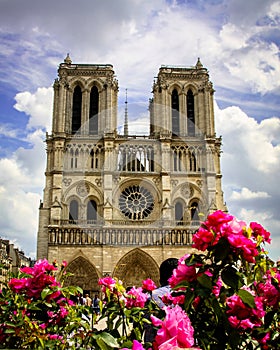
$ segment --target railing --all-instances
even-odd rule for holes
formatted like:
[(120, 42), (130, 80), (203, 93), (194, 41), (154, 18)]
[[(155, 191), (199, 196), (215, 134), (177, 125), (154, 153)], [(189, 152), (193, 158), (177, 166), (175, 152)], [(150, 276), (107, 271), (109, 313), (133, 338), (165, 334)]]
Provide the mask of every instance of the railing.
[[(186, 229), (191, 228), (196, 228), (200, 226), (200, 221), (194, 220), (190, 222), (189, 221), (175, 220), (155, 220), (157, 221), (149, 220), (127, 220), (106, 220), (106, 226), (122, 226), (120, 227), (127, 226), (149, 226), (159, 228), (163, 227), (174, 228), (179, 226)], [(82, 228), (101, 227), (105, 225), (105, 219), (93, 220), (80, 219), (76, 220), (66, 220), (51, 220), (51, 226), (61, 226), (63, 227), (74, 226)]]
[(49, 236), (49, 244), (54, 245), (130, 245), (144, 246), (147, 245), (190, 245), (192, 241), (192, 237), (196, 230), (195, 228), (191, 229), (176, 228), (170, 229), (166, 228), (166, 229), (153, 228), (149, 229), (128, 228), (90, 228), (70, 227), (66, 228), (49, 226), (48, 230)]

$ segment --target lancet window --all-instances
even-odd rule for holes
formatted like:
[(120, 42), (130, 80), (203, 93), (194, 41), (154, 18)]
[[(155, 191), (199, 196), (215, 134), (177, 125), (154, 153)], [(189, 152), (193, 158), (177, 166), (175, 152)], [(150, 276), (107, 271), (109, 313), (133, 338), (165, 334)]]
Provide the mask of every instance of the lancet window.
[(174, 146), (173, 145), (172, 150), (173, 171), (180, 172), (196, 172), (204, 170), (205, 169), (200, 167), (201, 159), (201, 148), (197, 147), (178, 146)]
[(95, 201), (93, 200), (89, 200), (87, 204), (87, 219), (88, 223), (92, 223), (89, 221), (96, 221), (97, 219), (97, 205)]
[(73, 200), (70, 202), (69, 209), (69, 219), (70, 223), (74, 223), (78, 220), (79, 212), (78, 204), (77, 200)]
[(76, 86), (73, 93), (72, 110), (72, 134), (78, 133), (80, 132), (81, 124), (82, 101), (82, 92), (80, 86)]
[(195, 153), (192, 149), (190, 152), (189, 150), (189, 170), (195, 172), (197, 171), (197, 162)]
[(195, 121), (194, 102), (194, 97), (193, 93), (191, 89), (189, 89), (187, 93), (187, 125), (188, 135), (190, 136), (194, 136), (195, 134)]
[(175, 205), (175, 217), (176, 225), (182, 225), (183, 223), (183, 216), (184, 212), (182, 203), (181, 202), (177, 202)]
[(172, 113), (171, 111), (172, 117), (172, 134), (175, 135), (179, 135), (180, 126), (179, 123), (179, 97), (178, 92), (175, 88), (172, 92), (171, 99), (171, 103)]
[(78, 166), (78, 162), (79, 152), (77, 148), (75, 151), (72, 149), (70, 151), (70, 165), (71, 169), (77, 168)]
[(89, 161), (89, 168), (93, 170), (97, 170), (101, 168), (102, 166), (102, 148), (100, 147), (95, 147), (90, 150)]
[(99, 102), (99, 94), (98, 90), (96, 86), (93, 86), (91, 90), (90, 97), (90, 101), (89, 120), (89, 134), (93, 134), (92, 135), (98, 134), (98, 122)]
[(197, 201), (193, 201), (195, 202), (192, 202), (190, 209), (191, 213), (191, 223), (194, 225), (198, 225), (199, 223), (199, 214), (200, 210), (199, 207), (199, 203)]
[(136, 172), (134, 171), (141, 172), (154, 172), (154, 152), (152, 146), (140, 145), (126, 145), (124, 146), (120, 146), (118, 154), (118, 171), (127, 171)]

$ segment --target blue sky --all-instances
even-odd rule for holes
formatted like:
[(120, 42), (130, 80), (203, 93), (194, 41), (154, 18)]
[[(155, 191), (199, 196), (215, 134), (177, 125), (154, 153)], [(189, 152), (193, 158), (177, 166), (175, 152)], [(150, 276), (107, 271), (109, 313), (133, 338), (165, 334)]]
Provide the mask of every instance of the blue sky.
[[(74, 63), (112, 63), (119, 82), (119, 108), (123, 108), (126, 87), (128, 91), (129, 105), (144, 106), (137, 116), (130, 113), (130, 132), (142, 129), (147, 130), (148, 116), (146, 111), (153, 81), (161, 65), (195, 65), (198, 56), (209, 71), (215, 90), (215, 110), (217, 135), (223, 136), (223, 152), (221, 156), (224, 195), (229, 211), (240, 220), (257, 221), (264, 225), (272, 234), (272, 244), (269, 249), (271, 257), (275, 260), (280, 258), (280, 190), (279, 186), (280, 152), (280, 2), (275, 0), (215, 0), (209, 1), (197, 0), (141, 0), (98, 1), (94, 0), (66, 1), (0, 0), (0, 149), (0, 236), (11, 240), (28, 255), (35, 257), (38, 219), (38, 207), (43, 195), (45, 162), (45, 133), (50, 130), (52, 114), (52, 84), (57, 75), (58, 66), (69, 52)], [(122, 124), (123, 113), (118, 124)]]

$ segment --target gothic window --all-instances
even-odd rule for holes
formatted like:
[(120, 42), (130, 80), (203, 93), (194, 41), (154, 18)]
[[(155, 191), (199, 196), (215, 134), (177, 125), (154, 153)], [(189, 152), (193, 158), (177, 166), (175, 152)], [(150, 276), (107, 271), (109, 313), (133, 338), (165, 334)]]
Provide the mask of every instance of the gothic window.
[(118, 153), (118, 171), (127, 171), (132, 172), (139, 171), (144, 172), (148, 171), (150, 172), (154, 171), (154, 152), (152, 147), (150, 147), (139, 145), (133, 145), (129, 146), (120, 146)]
[(177, 202), (175, 205), (175, 217), (176, 225), (182, 225), (183, 223), (183, 206), (181, 202)]
[(119, 207), (121, 211), (124, 215), (130, 219), (135, 220), (142, 220), (146, 218), (150, 215), (153, 210), (154, 206), (154, 199), (152, 195), (149, 190), (142, 186), (137, 185), (133, 185), (123, 190), (119, 198)]
[(189, 154), (189, 155), (190, 171), (194, 171), (193, 172), (197, 171), (197, 164), (196, 157), (194, 151), (191, 151)]
[(194, 97), (193, 92), (189, 89), (187, 93), (187, 125), (188, 135), (193, 136), (195, 135), (195, 123), (194, 104)]
[(71, 159), (70, 163), (70, 167), (73, 168), (74, 166), (74, 152), (72, 148), (70, 151), (70, 159)]
[(74, 222), (78, 220), (78, 202), (76, 200), (72, 200), (70, 203), (69, 208), (69, 221), (72, 223), (76, 223)]
[(154, 170), (154, 152), (152, 148), (149, 148), (148, 152), (149, 166), (150, 164), (149, 169), (152, 173)]
[(82, 101), (82, 92), (80, 86), (76, 86), (74, 90), (73, 97), (72, 116), (72, 134), (74, 134), (78, 132), (80, 132), (81, 125), (81, 121)]
[(74, 151), (72, 148), (70, 151), (70, 165), (71, 169), (77, 168), (78, 166), (78, 162), (79, 152), (77, 148), (75, 152)]
[(97, 205), (95, 201), (94, 200), (90, 200), (87, 204), (87, 221), (96, 221), (97, 219)]
[(175, 88), (172, 92), (171, 100), (172, 114), (172, 134), (174, 135), (178, 135), (179, 133), (179, 97), (178, 93), (176, 89)]
[(90, 102), (89, 121), (89, 133), (92, 134), (98, 134), (98, 115), (99, 99), (99, 95), (98, 90), (96, 86), (93, 86), (91, 90), (90, 97)]
[(78, 164), (78, 159), (79, 153), (78, 149), (76, 149), (74, 159), (74, 166), (72, 167), (77, 168)]
[(99, 164), (98, 163), (98, 152), (93, 150), (91, 150), (90, 155), (90, 165), (91, 169), (98, 169)]
[(199, 225), (199, 206), (198, 202), (193, 202), (191, 205), (191, 219), (192, 225)]
[(173, 167), (174, 171), (177, 171), (178, 169), (178, 165), (177, 167), (178, 161), (178, 156), (176, 150), (174, 150), (174, 155), (173, 159), (174, 163)]
[(173, 170), (176, 171), (185, 171), (185, 164), (184, 164), (186, 156), (185, 154), (185, 150), (181, 148), (173, 148)]

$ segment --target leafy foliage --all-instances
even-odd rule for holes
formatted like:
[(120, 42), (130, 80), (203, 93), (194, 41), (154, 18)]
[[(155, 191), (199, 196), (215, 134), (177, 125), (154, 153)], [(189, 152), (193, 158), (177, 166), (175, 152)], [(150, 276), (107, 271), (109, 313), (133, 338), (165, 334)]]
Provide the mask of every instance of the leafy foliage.
[[(31, 268), (22, 268), (17, 276), (13, 276), (2, 290), (0, 297), (0, 348), (43, 349), (99, 349), (104, 350), (123, 349), (142, 350), (146, 349), (163, 350), (183, 348), (210, 350), (255, 350), (278, 349), (280, 338), (279, 326), (280, 322), (279, 310), (280, 302), (280, 269), (268, 256), (263, 246), (270, 242), (270, 235), (261, 225), (254, 223), (247, 225), (228, 214), (218, 211), (210, 215), (193, 237), (193, 253), (181, 257), (169, 281), (171, 287), (170, 292), (162, 296), (163, 308), (153, 298), (154, 293), (158, 290), (152, 280), (143, 281), (142, 286), (128, 290), (123, 287), (122, 282), (109, 276), (98, 280), (104, 298), (100, 305), (100, 314), (97, 321), (105, 324), (104, 329), (93, 329), (83, 316), (91, 312), (90, 308), (76, 304), (76, 296), (84, 291), (77, 287), (65, 287), (57, 279), (57, 267), (45, 260), (40, 260)], [(65, 263), (60, 274), (65, 277)], [(93, 315), (93, 325), (98, 317)]]

